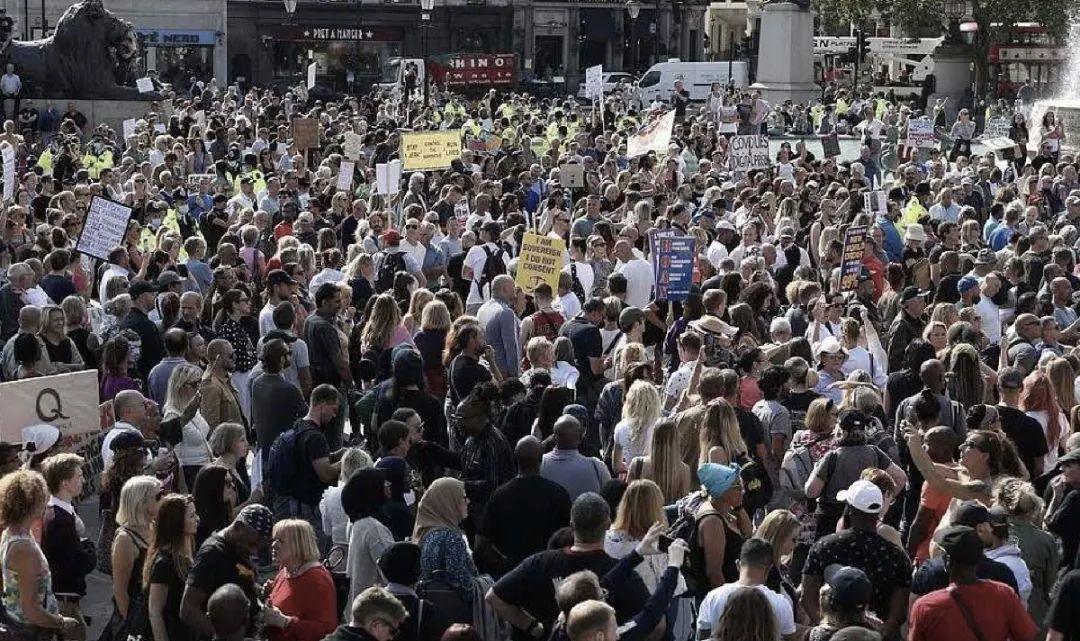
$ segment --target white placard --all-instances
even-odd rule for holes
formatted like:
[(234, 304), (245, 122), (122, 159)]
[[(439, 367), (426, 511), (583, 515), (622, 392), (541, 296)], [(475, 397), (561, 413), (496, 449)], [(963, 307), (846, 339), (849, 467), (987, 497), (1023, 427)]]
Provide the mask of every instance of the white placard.
[(166, 133), (166, 127), (164, 123), (156, 123), (154, 126), (154, 132), (157, 133), (162, 134)]
[(307, 68), (307, 87), (310, 91), (310, 89), (314, 88), (315, 84), (318, 65), (316, 62), (312, 62)]
[(3, 162), (3, 201), (10, 202), (13, 196), (16, 179), (15, 178), (16, 171), (15, 164), (15, 150), (10, 144), (4, 143), (0, 150), (0, 156)]
[(136, 80), (136, 84), (137, 88), (140, 93), (149, 93), (154, 91), (154, 86), (152, 80), (148, 77), (144, 77)]
[(729, 169), (733, 171), (748, 171), (754, 169), (769, 169), (772, 165), (769, 153), (769, 146), (768, 135), (744, 135), (732, 137), (729, 149)]
[(131, 119), (125, 119), (122, 124), (123, 136), (125, 143), (132, 137), (136, 135), (136, 130), (137, 120), (133, 118)]
[(933, 124), (928, 118), (920, 118), (908, 120), (908, 127), (906, 143), (907, 146), (917, 148), (934, 148), (938, 145), (935, 139)]
[(987, 120), (983, 134), (984, 138), (1008, 138), (1011, 126), (1009, 118), (991, 118)]
[(206, 115), (204, 110), (199, 110), (194, 112), (193, 117), (196, 123), (201, 127), (205, 126), (206, 122)]
[(102, 260), (107, 260), (109, 251), (122, 244), (133, 208), (95, 195), (91, 201), (84, 225), (76, 246), (76, 250)]
[(391, 196), (398, 193), (402, 172), (402, 163), (399, 158), (388, 163), (381, 163), (376, 165), (376, 189), (379, 194)]
[(666, 152), (671, 139), (676, 111), (672, 110), (661, 116), (654, 119), (628, 138), (627, 145), (627, 156), (631, 158), (646, 154), (651, 151), (661, 154)]
[(344, 135), (343, 147), (344, 155), (351, 160), (359, 160), (363, 154), (362, 152), (363, 142), (363, 137), (358, 134), (351, 132), (346, 132)]
[(341, 191), (350, 192), (352, 187), (353, 175), (355, 167), (355, 162), (351, 161), (343, 160), (340, 166), (340, 170), (338, 175), (336, 188)]
[(596, 65), (586, 69), (585, 80), (585, 88), (586, 98), (593, 99), (603, 99), (603, 70), (602, 65)]
[(59, 451), (73, 451), (86, 443), (95, 434), (100, 434), (101, 422), (98, 400), (97, 373), (91, 370), (21, 380), (0, 384), (0, 398), (4, 398), (4, 410), (0, 415), (0, 438), (7, 442), (16, 443), (22, 442), (22, 428), (35, 424), (48, 423), (59, 429), (61, 437), (57, 444)]
[(887, 201), (885, 192), (881, 190), (869, 191), (864, 193), (864, 210), (870, 213), (883, 216), (887, 214)]

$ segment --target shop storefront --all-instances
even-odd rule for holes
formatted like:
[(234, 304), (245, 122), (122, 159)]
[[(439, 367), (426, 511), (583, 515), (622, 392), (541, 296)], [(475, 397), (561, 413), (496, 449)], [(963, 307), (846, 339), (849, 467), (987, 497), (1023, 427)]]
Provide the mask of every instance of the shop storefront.
[(192, 76), (204, 80), (214, 76), (214, 53), (219, 40), (219, 32), (207, 30), (156, 29), (136, 28), (140, 42), (145, 70), (155, 70), (161, 80), (186, 89)]
[(289, 82), (296, 78), (312, 61), (317, 64), (316, 83), (339, 91), (351, 91), (355, 85), (378, 77), (385, 61), (401, 55), (404, 29), (399, 27), (300, 25), (279, 25), (269, 28), (273, 82)]

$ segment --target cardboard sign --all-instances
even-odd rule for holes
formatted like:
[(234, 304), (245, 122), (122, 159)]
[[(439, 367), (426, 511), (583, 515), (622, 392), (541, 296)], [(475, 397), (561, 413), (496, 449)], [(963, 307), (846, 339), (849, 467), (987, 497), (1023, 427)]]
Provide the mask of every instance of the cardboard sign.
[(406, 132), (401, 134), (401, 151), (404, 171), (426, 171), (447, 169), (452, 161), (460, 156), (461, 150), (461, 136), (458, 130), (452, 131), (424, 132)]
[(823, 150), (823, 157), (830, 158), (840, 156), (841, 152), (837, 134), (834, 132), (828, 135), (820, 137)]
[(131, 207), (97, 196), (93, 196), (88, 210), (83, 228), (76, 245), (77, 251), (102, 260), (107, 260), (109, 251), (122, 244), (132, 212)]
[(4, 143), (0, 148), (0, 156), (3, 162), (3, 201), (10, 202), (13, 197), (16, 180), (16, 156), (14, 148), (9, 143)]
[(857, 278), (863, 267), (862, 262), (864, 251), (864, 243), (868, 228), (864, 226), (854, 226), (847, 229), (844, 239), (840, 276), (840, 292), (854, 291), (857, 283)]
[(336, 188), (341, 191), (347, 192), (351, 192), (355, 166), (355, 162), (344, 160), (341, 163), (339, 173), (337, 179)]
[(152, 80), (148, 77), (144, 77), (136, 80), (136, 86), (140, 94), (141, 93), (149, 93), (154, 91), (154, 86)]
[(564, 187), (572, 189), (581, 189), (585, 187), (584, 172), (584, 166), (577, 163), (566, 163), (560, 165), (559, 182)]
[(654, 119), (634, 134), (629, 137), (627, 144), (627, 155), (631, 158), (646, 154), (651, 151), (659, 154), (666, 153), (671, 139), (675, 116), (675, 111), (671, 110), (663, 115)]
[(212, 184), (217, 178), (216, 174), (208, 173), (203, 174), (188, 174), (188, 185), (190, 190), (197, 190), (200, 182), (204, 179)]
[(125, 119), (122, 124), (123, 138), (125, 142), (129, 140), (132, 137), (136, 135), (137, 120), (133, 118), (131, 119)]
[(585, 97), (591, 100), (603, 99), (603, 69), (602, 65), (596, 65), (586, 69), (585, 80)]
[(319, 147), (319, 120), (312, 118), (295, 118), (292, 122), (292, 133), (293, 141), (297, 148), (301, 150), (305, 150)]
[(744, 172), (755, 169), (769, 169), (772, 165), (770, 157), (768, 135), (744, 135), (732, 137), (729, 148), (729, 169), (733, 171), (740, 171)]
[(351, 160), (358, 160), (362, 157), (363, 137), (358, 134), (351, 132), (344, 133), (343, 151), (345, 156)]
[(987, 120), (983, 133), (983, 138), (1008, 138), (1010, 130), (1010, 119), (1006, 118), (991, 118)]
[(885, 192), (880, 189), (875, 191), (869, 191), (864, 193), (864, 210), (871, 214), (884, 216), (887, 212), (887, 200)]
[(919, 148), (933, 148), (937, 146), (932, 122), (926, 118), (912, 119), (908, 121), (908, 130), (906, 144), (908, 147)]
[(22, 443), (21, 430), (32, 425), (46, 423), (56, 426), (62, 435), (58, 444), (65, 451), (73, 451), (85, 443), (94, 435), (101, 431), (99, 412), (97, 371), (91, 370), (28, 379), (0, 384), (0, 398), (3, 398), (4, 410), (0, 415), (0, 439), (10, 443)]
[(315, 62), (313, 62), (307, 66), (307, 87), (309, 90), (315, 87), (316, 77), (318, 68), (318, 64)]
[(655, 300), (682, 301), (688, 298), (694, 274), (696, 238), (692, 236), (666, 236), (655, 239), (656, 261), (657, 267), (654, 271)]
[(565, 242), (561, 239), (548, 237), (533, 233), (525, 233), (523, 237), (521, 252), (518, 259), (515, 283), (526, 292), (532, 292), (538, 284), (545, 283), (552, 287), (552, 291), (558, 291), (558, 283), (564, 260)]
[(402, 162), (399, 158), (387, 163), (380, 163), (376, 165), (376, 192), (383, 195), (393, 195), (398, 193), (402, 174)]

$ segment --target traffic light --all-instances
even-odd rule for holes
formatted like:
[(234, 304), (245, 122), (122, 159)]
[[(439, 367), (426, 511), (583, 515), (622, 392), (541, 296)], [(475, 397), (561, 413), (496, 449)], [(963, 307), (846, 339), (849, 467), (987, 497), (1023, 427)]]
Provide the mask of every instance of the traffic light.
[(860, 62), (864, 62), (869, 51), (869, 43), (864, 31), (860, 29), (856, 31), (856, 41), (855, 52)]

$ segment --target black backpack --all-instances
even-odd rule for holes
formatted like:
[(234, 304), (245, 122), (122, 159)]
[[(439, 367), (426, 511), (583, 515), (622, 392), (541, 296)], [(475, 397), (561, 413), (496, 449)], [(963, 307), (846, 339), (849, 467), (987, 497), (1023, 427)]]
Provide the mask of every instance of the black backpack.
[(585, 294), (584, 288), (577, 275), (577, 270), (576, 263), (571, 261), (570, 265), (571, 285), (571, 290), (577, 297), (579, 301), (583, 303), (587, 300)]
[(304, 482), (298, 474), (301, 468), (298, 462), (300, 456), (301, 440), (302, 435), (309, 428), (303, 423), (298, 423), (275, 438), (270, 447), (267, 465), (264, 475), (267, 486), (274, 494), (292, 497), (296, 498), (296, 492)]
[(485, 264), (480, 277), (476, 285), (481, 296), (484, 296), (484, 289), (498, 276), (506, 273), (506, 266), (503, 260), (503, 250), (498, 248), (493, 251), (485, 245), (481, 247), (486, 256)]
[(385, 252), (377, 273), (374, 285), (375, 292), (385, 292), (391, 290), (393, 286), (395, 273), (406, 270), (406, 261), (404, 252)]

